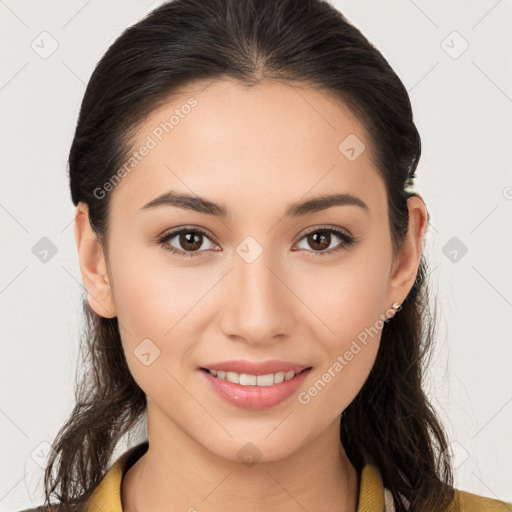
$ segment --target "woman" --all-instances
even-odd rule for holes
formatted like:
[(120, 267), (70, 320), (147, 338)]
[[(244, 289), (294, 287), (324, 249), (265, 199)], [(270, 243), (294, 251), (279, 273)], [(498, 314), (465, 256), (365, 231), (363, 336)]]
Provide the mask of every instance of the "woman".
[[(86, 90), (69, 158), (71, 197), (76, 208), (75, 233), (81, 271), (87, 292), (85, 341), (88, 369), (78, 393), (77, 405), (56, 438), (45, 475), (46, 509), (59, 504), (64, 510), (169, 511), (268, 510), (377, 511), (512, 510), (511, 504), (454, 490), (446, 434), (421, 386), (426, 356), (433, 340), (428, 306), (427, 269), (422, 252), (429, 214), (421, 197), (411, 191), (421, 148), (406, 89), (380, 53), (330, 4), (317, 0), (177, 0), (166, 3), (120, 36), (97, 65)], [(148, 441), (132, 447), (111, 465), (112, 454), (120, 439), (145, 420), (147, 412)]]

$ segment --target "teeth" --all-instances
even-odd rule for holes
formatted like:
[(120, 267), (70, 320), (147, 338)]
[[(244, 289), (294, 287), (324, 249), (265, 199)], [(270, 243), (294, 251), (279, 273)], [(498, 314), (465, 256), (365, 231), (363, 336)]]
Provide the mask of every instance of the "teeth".
[(277, 372), (274, 377), (274, 382), (277, 383), (283, 382), (285, 378), (285, 373), (283, 372)]
[(235, 372), (226, 372), (226, 380), (233, 383), (239, 383), (239, 375)]
[[(238, 383), (242, 385), (257, 385), (258, 379), (258, 377), (253, 375), (245, 374), (240, 374), (240, 375), (233, 372), (235, 377), (235, 379), (230, 381), (233, 382)], [(274, 382), (274, 380), (273, 375), (269, 375), (270, 379), (269, 380), (271, 386)], [(261, 381), (259, 385), (263, 385), (263, 381)], [(265, 376), (259, 376), (261, 377), (259, 378), (263, 377)], [(266, 384), (264, 385), (268, 385), (270, 384)]]
[(294, 377), (295, 373), (293, 371), (289, 371), (284, 374), (284, 378), (285, 380), (289, 380)]
[(248, 385), (255, 386), (253, 385), (262, 386), (270, 386), (291, 379), (296, 375), (294, 371), (283, 372), (283, 371), (269, 374), (256, 376), (248, 374), (239, 374), (235, 372), (229, 372), (213, 370), (207, 370), (210, 374), (219, 378), (233, 383), (248, 386)]

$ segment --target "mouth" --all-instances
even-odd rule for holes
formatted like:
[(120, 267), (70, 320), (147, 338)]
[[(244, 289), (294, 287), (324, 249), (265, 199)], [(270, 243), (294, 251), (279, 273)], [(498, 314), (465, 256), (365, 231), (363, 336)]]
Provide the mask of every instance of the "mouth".
[(263, 375), (256, 375), (245, 373), (240, 373), (232, 371), (227, 371), (204, 368), (199, 369), (218, 379), (243, 386), (252, 386), (267, 387), (291, 380), (298, 375), (310, 370), (313, 367), (307, 367), (297, 372), (292, 370), (286, 371), (280, 371), (272, 373), (268, 373)]
[(297, 373), (292, 370), (269, 373), (259, 375), (247, 374), (209, 368), (198, 368), (206, 383), (216, 394), (233, 406), (249, 410), (262, 410), (271, 408), (287, 401), (303, 386), (313, 367), (296, 367)]

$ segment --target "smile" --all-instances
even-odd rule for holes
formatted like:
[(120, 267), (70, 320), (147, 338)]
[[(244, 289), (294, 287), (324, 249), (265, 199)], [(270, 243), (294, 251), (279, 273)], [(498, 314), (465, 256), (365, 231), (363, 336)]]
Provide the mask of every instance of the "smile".
[(240, 374), (233, 372), (227, 372), (201, 368), (200, 373), (205, 379), (210, 388), (219, 396), (230, 404), (240, 408), (256, 410), (268, 409), (282, 403), (298, 391), (306, 378), (312, 370), (312, 367), (308, 367), (296, 374), (291, 370), (287, 372), (279, 372), (262, 375)]
[(281, 371), (264, 375), (253, 375), (245, 373), (240, 373), (229, 371), (228, 372), (219, 370), (209, 369), (208, 372), (212, 375), (220, 379), (228, 381), (232, 383), (247, 386), (271, 386), (291, 379), (297, 374), (293, 371), (286, 371), (288, 372)]

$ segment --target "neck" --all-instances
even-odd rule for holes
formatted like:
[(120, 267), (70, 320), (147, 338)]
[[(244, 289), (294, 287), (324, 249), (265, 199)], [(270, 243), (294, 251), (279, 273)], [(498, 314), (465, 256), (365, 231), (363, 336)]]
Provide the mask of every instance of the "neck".
[(257, 512), (272, 510), (287, 512), (302, 510), (317, 510), (343, 512), (356, 512), (359, 489), (358, 475), (347, 456), (339, 439), (339, 417), (321, 435), (286, 458), (268, 462), (258, 462), (252, 465), (218, 456), (197, 443), (178, 427), (161, 429), (156, 421), (153, 425), (148, 411), (148, 450), (125, 474), (122, 482), (121, 493), (124, 512), (159, 512), (190, 511), (213, 512), (219, 510)]

